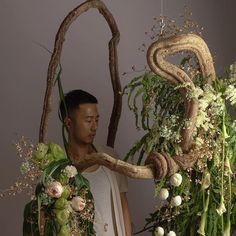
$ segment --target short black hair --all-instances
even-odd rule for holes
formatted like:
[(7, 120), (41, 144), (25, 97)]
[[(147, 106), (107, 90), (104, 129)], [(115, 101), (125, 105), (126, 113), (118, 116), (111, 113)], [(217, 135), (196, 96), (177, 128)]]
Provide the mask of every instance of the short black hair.
[(78, 109), (80, 104), (84, 104), (88, 103), (97, 104), (98, 102), (96, 97), (85, 91), (78, 89), (77, 90), (73, 90), (67, 93), (64, 97), (64, 102), (62, 99), (60, 102), (60, 111), (61, 119), (64, 120), (67, 115), (68, 115), (75, 110)]

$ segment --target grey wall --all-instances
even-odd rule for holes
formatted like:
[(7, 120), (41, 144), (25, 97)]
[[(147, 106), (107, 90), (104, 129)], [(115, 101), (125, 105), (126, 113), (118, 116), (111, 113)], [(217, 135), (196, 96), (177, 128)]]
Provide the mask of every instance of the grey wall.
[[(0, 0), (0, 76), (1, 80), (0, 89), (0, 101), (1, 121), (0, 125), (1, 143), (0, 188), (4, 189), (11, 185), (20, 173), (19, 168), (20, 160), (15, 153), (13, 142), (23, 135), (30, 138), (33, 142), (37, 142), (39, 125), (46, 82), (46, 74), (50, 55), (37, 44), (41, 44), (52, 50), (56, 33), (61, 22), (67, 13), (83, 1), (62, 0), (38, 1), (34, 0)], [(111, 35), (104, 19), (96, 10), (92, 10), (81, 16), (73, 25), (67, 35), (62, 57), (63, 75), (63, 83), (66, 91), (80, 87), (98, 96), (101, 119), (97, 140), (104, 143), (106, 139), (108, 122), (112, 106), (112, 94), (109, 76), (107, 43)], [(181, 0), (164, 0), (164, 13), (170, 17), (177, 17), (182, 13), (185, 4), (190, 5), (195, 19), (205, 28), (203, 35), (211, 50), (216, 56), (216, 65), (217, 71), (222, 72), (225, 67), (236, 59), (236, 47), (235, 16), (236, 0), (197, 0), (193, 1)], [(153, 17), (160, 15), (160, 0), (109, 0), (104, 0), (107, 6), (113, 14), (120, 29), (121, 37), (119, 48), (119, 66), (121, 75), (124, 71), (130, 71), (133, 64), (141, 68), (145, 63), (145, 54), (138, 51), (138, 47), (146, 40), (144, 32), (150, 29), (153, 23)], [(154, 197), (153, 182), (141, 180), (129, 180), (129, 199), (134, 229), (138, 230), (142, 227), (148, 214), (153, 211), (157, 201)], [(0, 231), (2, 236), (16, 236), (21, 235), (23, 206), (29, 200), (29, 196), (22, 194), (15, 197), (0, 200)], [(116, 142), (116, 149), (120, 155), (124, 156), (131, 146), (140, 136), (134, 126), (134, 117), (127, 109), (125, 99)], [(55, 88), (53, 103), (53, 110), (50, 120), (48, 139), (61, 143), (60, 125), (56, 113), (58, 99)], [(123, 87), (129, 81), (129, 77), (125, 78), (121, 77)]]

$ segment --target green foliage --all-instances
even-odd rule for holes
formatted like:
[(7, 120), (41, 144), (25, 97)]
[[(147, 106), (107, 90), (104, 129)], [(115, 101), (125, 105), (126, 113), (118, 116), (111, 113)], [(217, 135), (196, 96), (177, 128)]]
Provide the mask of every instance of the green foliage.
[[(152, 151), (163, 151), (172, 150), (172, 152), (179, 153), (179, 147), (178, 145), (180, 136), (179, 133), (181, 128), (184, 124), (183, 117), (183, 99), (179, 92), (175, 88), (175, 87), (159, 76), (151, 72), (147, 71), (141, 76), (134, 78), (124, 89), (124, 93), (128, 93), (128, 108), (134, 113), (136, 126), (138, 130), (142, 128), (146, 133), (141, 140), (137, 142), (126, 156), (124, 160), (126, 161), (140, 151), (140, 154), (138, 162), (139, 165), (143, 158), (144, 153), (149, 153)], [(169, 125), (171, 120), (172, 124), (171, 128)], [(138, 108), (141, 102), (141, 109)], [(167, 130), (167, 126), (171, 129)]]

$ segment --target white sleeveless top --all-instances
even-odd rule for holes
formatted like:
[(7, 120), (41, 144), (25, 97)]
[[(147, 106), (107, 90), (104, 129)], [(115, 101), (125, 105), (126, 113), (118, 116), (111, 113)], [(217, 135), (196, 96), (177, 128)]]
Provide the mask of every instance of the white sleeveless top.
[(96, 233), (97, 236), (115, 236), (115, 232), (113, 218), (112, 208), (111, 189), (111, 184), (107, 175), (102, 166), (100, 166), (96, 171), (90, 172), (83, 172), (83, 176), (89, 180), (90, 184), (90, 188), (94, 198), (95, 206), (95, 212), (94, 229)]

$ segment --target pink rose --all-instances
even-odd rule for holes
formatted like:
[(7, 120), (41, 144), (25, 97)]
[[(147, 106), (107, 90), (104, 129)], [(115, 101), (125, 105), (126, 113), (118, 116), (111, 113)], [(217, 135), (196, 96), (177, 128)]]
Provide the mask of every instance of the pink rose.
[(74, 197), (73, 198), (71, 204), (71, 205), (73, 209), (73, 210), (78, 211), (82, 211), (85, 207), (86, 204), (84, 199), (78, 196)]
[(53, 182), (48, 185), (50, 186), (48, 186), (46, 191), (49, 196), (55, 198), (60, 198), (63, 192), (63, 187), (60, 182), (56, 181), (53, 181)]

